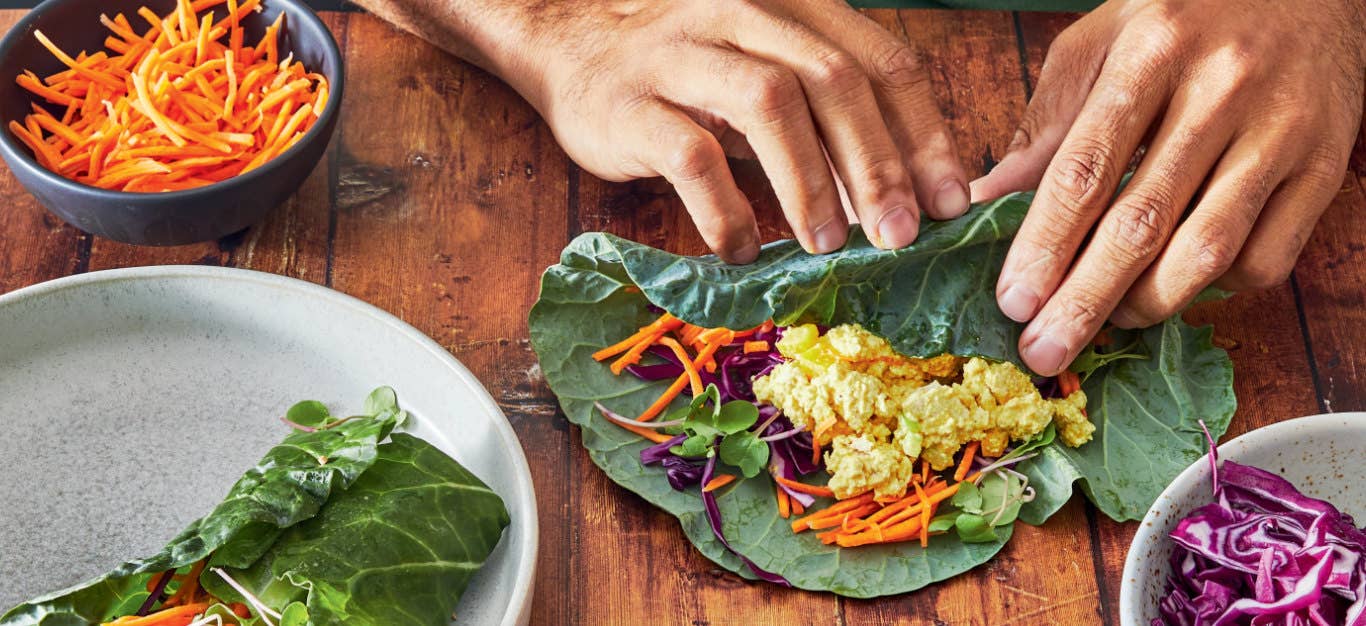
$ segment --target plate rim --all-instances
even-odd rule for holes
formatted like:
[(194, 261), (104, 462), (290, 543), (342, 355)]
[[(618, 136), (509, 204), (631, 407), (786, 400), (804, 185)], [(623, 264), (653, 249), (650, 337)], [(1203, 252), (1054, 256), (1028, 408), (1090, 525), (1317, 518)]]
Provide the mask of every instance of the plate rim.
[(386, 325), (431, 353), (471, 390), (479, 401), (491, 414), (494, 429), (507, 447), (514, 452), (510, 459), (514, 470), (525, 487), (516, 497), (521, 508), (529, 513), (522, 522), (523, 533), (515, 538), (517, 559), (526, 566), (518, 570), (527, 573), (515, 583), (502, 624), (512, 626), (528, 623), (538, 562), (539, 520), (534, 484), (523, 446), (505, 414), (487, 389), (462, 362), (426, 334), (389, 312), (358, 298), (326, 286), (300, 279), (259, 270), (233, 267), (188, 265), (156, 265), (99, 270), (56, 278), (0, 294), (0, 307), (10, 306), (23, 301), (92, 285), (154, 279), (187, 279), (209, 281), (250, 282), (320, 300), (342, 307)]
[[(1137, 530), (1127, 549), (1122, 573), (1118, 606), (1122, 626), (1144, 626), (1138, 620), (1143, 608), (1139, 590), (1140, 585), (1136, 581), (1139, 575), (1139, 560), (1137, 556), (1141, 541), (1150, 540), (1160, 526), (1165, 526), (1165, 520), (1158, 525), (1159, 505), (1170, 499), (1176, 485), (1188, 483), (1209, 464), (1209, 454), (1205, 453), (1193, 462), (1166, 486), (1139, 522)], [(1298, 427), (1319, 427), (1320, 423), (1338, 425), (1361, 419), (1362, 427), (1366, 430), (1366, 411), (1345, 411), (1312, 414), (1284, 420), (1265, 425), (1246, 432), (1217, 446), (1218, 453), (1222, 459), (1231, 456), (1233, 447), (1246, 448), (1263, 445), (1269, 440), (1273, 440), (1286, 430)]]

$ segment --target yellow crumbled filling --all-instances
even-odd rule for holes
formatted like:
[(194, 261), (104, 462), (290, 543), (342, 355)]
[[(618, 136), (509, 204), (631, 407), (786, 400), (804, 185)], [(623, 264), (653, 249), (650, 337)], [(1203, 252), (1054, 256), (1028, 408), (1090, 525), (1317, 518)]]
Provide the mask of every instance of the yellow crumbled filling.
[(1060, 440), (1072, 447), (1089, 441), (1094, 428), (1083, 412), (1087, 400), (1080, 390), (1063, 399), (1044, 400), (1027, 374), (1010, 363), (993, 363), (980, 358), (962, 359), (948, 354), (922, 360), (901, 355), (884, 339), (854, 324), (832, 327), (823, 337), (814, 325), (790, 326), (775, 346), (787, 360), (753, 383), (757, 400), (778, 407), (794, 423), (812, 432), (818, 444), (829, 449), (825, 459), (831, 488), (840, 499), (872, 490), (881, 498), (903, 495), (914, 472), (912, 462), (921, 457), (937, 470), (949, 467), (958, 451), (969, 442), (980, 440), (984, 456), (999, 456), (1010, 443), (1030, 440), (1054, 421)]
[(880, 440), (869, 435), (839, 435), (833, 439), (833, 446), (827, 457), (827, 469), (831, 474), (828, 486), (837, 494), (857, 495), (872, 489), (878, 497), (896, 497), (902, 495), (915, 472), (913, 461), (885, 439)]

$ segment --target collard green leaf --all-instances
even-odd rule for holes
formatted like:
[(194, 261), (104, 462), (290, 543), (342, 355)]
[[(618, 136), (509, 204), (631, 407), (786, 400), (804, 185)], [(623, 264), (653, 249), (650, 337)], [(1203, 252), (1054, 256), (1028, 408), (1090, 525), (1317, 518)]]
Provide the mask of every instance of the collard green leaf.
[[(667, 384), (614, 375), (590, 357), (593, 351), (624, 338), (657, 316), (646, 307), (652, 303), (689, 322), (703, 326), (752, 327), (772, 317), (777, 322), (857, 323), (889, 340), (903, 354), (922, 357), (948, 353), (1021, 363), (1017, 350), (1020, 327), (998, 311), (993, 290), (1005, 252), (1028, 207), (1031, 194), (1018, 194), (976, 207), (961, 219), (927, 223), (915, 244), (898, 251), (877, 250), (855, 229), (846, 248), (830, 255), (810, 256), (791, 240), (765, 246), (756, 264), (730, 267), (713, 257), (685, 258), (599, 232), (576, 238), (543, 277), (541, 295), (530, 316), (531, 339), (546, 378), (570, 421), (582, 427), (582, 441), (594, 462), (619, 484), (679, 517), (690, 539), (704, 554), (731, 570), (744, 573), (741, 563), (712, 537), (696, 493), (671, 490), (660, 467), (642, 467), (637, 455), (647, 442), (594, 414), (595, 400), (622, 414), (637, 414), (657, 398)], [(1208, 329), (1194, 329), (1175, 319), (1137, 335), (1149, 358), (1114, 361), (1101, 365), (1085, 384), (1097, 440), (1075, 451), (1053, 442), (1019, 467), (1039, 494), (1018, 513), (1027, 522), (1039, 524), (1067, 501), (1077, 480), (1105, 514), (1120, 520), (1141, 516), (1165, 483), (1200, 455), (1197, 419), (1204, 418), (1216, 436), (1224, 431), (1234, 408), (1230, 363), (1223, 351), (1210, 346)], [(839, 549), (823, 546), (809, 534), (793, 535), (778, 518), (769, 480), (748, 479), (719, 496), (726, 536), (740, 553), (799, 587), (864, 597), (907, 592), (969, 569), (989, 559), (1010, 535), (1010, 526), (994, 528), (1001, 540), (977, 545), (939, 539), (923, 550), (916, 544)], [(1115, 332), (1116, 341), (1123, 346), (1133, 337)]]
[[(469, 581), (495, 547), (510, 519), (503, 501), (479, 479), (429, 443), (407, 434), (394, 434), (391, 441), (379, 446), (377, 460), (349, 489), (333, 498), (318, 515), (287, 530), (263, 557), (249, 568), (230, 571), (233, 578), (278, 606), (290, 601), (304, 602), (309, 623), (315, 626), (350, 624), (360, 626), (445, 625)], [(204, 587), (223, 599), (240, 600), (228, 586), (206, 574)]]
[(147, 596), (146, 582), (155, 574), (188, 565), (213, 554), (213, 563), (244, 566), (253, 563), (275, 540), (284, 529), (314, 516), (331, 495), (348, 487), (375, 461), (377, 444), (392, 431), (400, 415), (391, 410), (338, 424), (333, 428), (311, 432), (292, 431), (281, 444), (274, 447), (230, 489), (224, 500), (211, 513), (191, 523), (160, 552), (150, 557), (124, 563), (97, 579), (20, 604), (0, 618), (0, 626), (40, 624), (48, 626), (105, 622), (120, 614), (134, 612)]

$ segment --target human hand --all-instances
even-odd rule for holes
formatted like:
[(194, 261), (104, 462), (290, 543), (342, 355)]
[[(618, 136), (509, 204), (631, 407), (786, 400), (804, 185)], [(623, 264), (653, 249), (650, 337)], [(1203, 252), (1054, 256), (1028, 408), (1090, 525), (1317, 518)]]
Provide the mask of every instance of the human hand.
[(707, 244), (726, 261), (748, 263), (758, 255), (760, 239), (752, 209), (734, 181), (725, 155), (754, 155), (762, 165), (795, 236), (808, 251), (824, 254), (844, 245), (849, 225), (836, 182), (838, 176), (848, 194), (853, 210), (871, 241), (887, 249), (908, 245), (918, 234), (921, 209), (936, 220), (955, 217), (968, 209), (966, 177), (915, 50), (839, 0), (772, 0), (730, 3), (690, 0), (667, 3), (575, 1), (527, 18), (526, 52), (538, 63), (516, 63), (526, 74), (503, 76), (538, 108), (569, 155), (589, 172), (612, 181), (661, 176), (673, 183)]
[[(1273, 286), (1285, 280), (1318, 219), (1339, 188), (1362, 115), (1363, 79), (1366, 74), (1366, 10), (1360, 0), (1310, 0), (1294, 3), (1241, 0), (1111, 0), (1064, 31), (1052, 45), (1020, 129), (1007, 154), (989, 175), (971, 183), (974, 200), (991, 199), (1015, 190), (1039, 188), (1033, 204), (1007, 256), (997, 286), (997, 302), (1007, 317), (1029, 324), (1020, 338), (1020, 355), (1034, 371), (1049, 375), (1066, 368), (1108, 319), (1122, 328), (1149, 326), (1184, 309), (1208, 284), (1235, 291)], [(1134, 153), (1147, 144), (1136, 173), (1116, 199), (1114, 193)]]

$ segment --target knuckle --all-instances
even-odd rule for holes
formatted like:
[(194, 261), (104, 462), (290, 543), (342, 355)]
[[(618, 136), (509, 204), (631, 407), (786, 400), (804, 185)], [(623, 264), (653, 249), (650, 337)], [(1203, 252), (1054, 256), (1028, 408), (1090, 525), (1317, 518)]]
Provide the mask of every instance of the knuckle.
[(1115, 168), (1115, 159), (1113, 150), (1104, 143), (1092, 140), (1085, 140), (1082, 145), (1074, 146), (1055, 157), (1054, 172), (1054, 182), (1064, 204), (1069, 203), (1073, 206), (1089, 205), (1102, 199), (1108, 172)]
[(1303, 171), (1302, 175), (1314, 184), (1320, 186), (1338, 185), (1341, 181), (1346, 169), (1350, 151), (1325, 144), (1321, 144), (1314, 147), (1306, 156), (1302, 167)]
[(847, 91), (858, 87), (866, 78), (862, 68), (853, 57), (843, 51), (835, 50), (830, 50), (817, 55), (809, 70), (813, 85), (819, 88), (839, 92)]
[[(1099, 303), (1088, 297), (1084, 298), (1078, 298), (1074, 297), (1062, 302), (1058, 312), (1059, 319), (1063, 320), (1068, 327), (1082, 331), (1088, 329), (1099, 328), (1105, 317), (1104, 311)], [(1085, 332), (1078, 332), (1079, 336), (1087, 335)]]
[(898, 160), (889, 158), (872, 160), (862, 170), (858, 178), (861, 188), (857, 192), (858, 197), (863, 200), (866, 206), (883, 206), (895, 195), (904, 195), (909, 185), (909, 180), (905, 170)]
[(785, 70), (775, 66), (761, 66), (749, 71), (747, 76), (742, 78), (743, 83), (748, 85), (743, 96), (746, 105), (759, 119), (769, 121), (779, 118), (790, 108), (801, 101), (801, 88), (794, 76)]
[(1115, 205), (1105, 222), (1113, 253), (1121, 262), (1131, 265), (1148, 261), (1156, 256), (1164, 246), (1172, 227), (1174, 204), (1167, 192), (1154, 188), (1134, 189)]
[(872, 58), (872, 72), (881, 85), (889, 91), (896, 92), (914, 91), (929, 88), (929, 75), (924, 71), (918, 51), (911, 46), (902, 42), (897, 42), (876, 53)]
[(669, 179), (676, 183), (687, 183), (705, 178), (719, 163), (724, 162), (724, 155), (720, 146), (710, 135), (702, 132), (695, 132), (684, 135), (674, 140), (672, 149), (665, 158), (665, 169)]
[(1289, 277), (1293, 269), (1293, 264), (1280, 260), (1274, 260), (1262, 258), (1250, 258), (1240, 261), (1234, 266), (1233, 276), (1236, 282), (1248, 289), (1261, 290), (1272, 288), (1286, 281)]
[(1074, 25), (1065, 29), (1055, 37), (1048, 47), (1045, 60), (1046, 67), (1051, 59), (1056, 64), (1059, 60), (1077, 55), (1084, 49), (1083, 41), (1083, 31)]
[(1236, 261), (1240, 251), (1238, 246), (1224, 235), (1211, 229), (1205, 232), (1197, 234), (1198, 242), (1193, 261), (1193, 270), (1195, 275), (1207, 279), (1215, 279), (1227, 273)]

